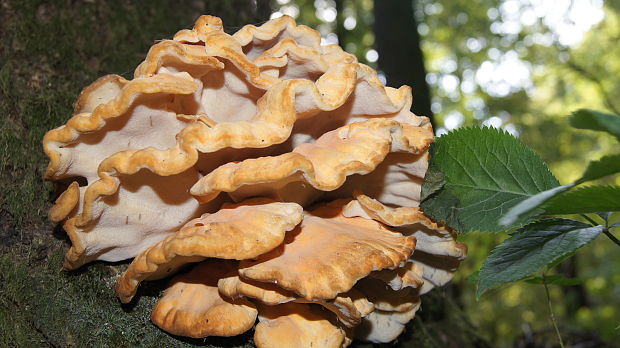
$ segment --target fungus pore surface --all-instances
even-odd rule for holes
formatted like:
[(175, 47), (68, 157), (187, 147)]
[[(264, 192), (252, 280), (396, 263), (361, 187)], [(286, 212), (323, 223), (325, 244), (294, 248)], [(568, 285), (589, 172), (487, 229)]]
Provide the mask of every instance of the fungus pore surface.
[(428, 149), (434, 138), (428, 118), (411, 113), (412, 93), (408, 85), (395, 89), (382, 84), (375, 71), (335, 45), (321, 45), (320, 34), (285, 15), (259, 26), (247, 25), (233, 35), (225, 34), (220, 18), (202, 15), (193, 26), (153, 45), (130, 81), (117, 75), (103, 76), (82, 91), (67, 123), (46, 133), (42, 146), (50, 160), (44, 177), (66, 187), (49, 212), (50, 219), (62, 224), (72, 243), (63, 261), (65, 269), (74, 270), (89, 262), (133, 260), (116, 282), (116, 294), (124, 304), (133, 300), (141, 282), (176, 275), (152, 311), (151, 322), (171, 334), (192, 337), (235, 336), (253, 328), (258, 317), (254, 340), (259, 347), (345, 347), (355, 339), (386, 343), (396, 338), (415, 315), (424, 293), (449, 281), (466, 254), (467, 246), (456, 241), (456, 231), (430, 220), (419, 207), (421, 185), (428, 166)]

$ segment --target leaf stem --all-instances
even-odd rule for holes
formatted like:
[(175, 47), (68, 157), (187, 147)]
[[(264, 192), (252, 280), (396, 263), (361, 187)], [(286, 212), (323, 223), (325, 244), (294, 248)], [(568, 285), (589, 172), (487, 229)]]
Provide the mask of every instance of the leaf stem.
[(585, 219), (593, 225), (591, 226), (596, 226), (601, 225), (594, 220), (585, 214), (580, 214), (580, 216), (581, 216)]
[[(605, 228), (602, 232), (616, 244), (620, 247), (620, 240), (613, 235), (609, 230), (608, 226), (605, 226)], [(583, 218), (587, 220), (594, 226), (600, 225), (598, 223), (591, 218), (585, 214), (580, 214)], [(606, 220), (606, 225), (607, 225), (607, 221)]]
[(541, 272), (542, 283), (543, 283), (545, 290), (550, 313), (550, 317), (558, 338), (560, 345), (561, 348), (565, 348), (556, 320), (552, 307), (548, 286), (546, 282), (545, 273)]
[(619, 246), (620, 246), (620, 240), (619, 240), (612, 234), (607, 230), (609, 229), (605, 229), (604, 231), (603, 229), (603, 233), (608, 237), (616, 244)]

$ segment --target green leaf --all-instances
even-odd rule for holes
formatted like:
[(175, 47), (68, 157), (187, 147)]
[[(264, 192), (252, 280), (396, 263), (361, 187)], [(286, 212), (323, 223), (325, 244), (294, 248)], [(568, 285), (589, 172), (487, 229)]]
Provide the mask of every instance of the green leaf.
[(429, 196), (433, 194), (439, 190), (443, 187), (445, 183), (445, 179), (443, 173), (439, 172), (428, 172), (425, 177), (421, 190), (421, 196), (422, 200), (426, 199)]
[[(438, 138), (431, 151), (431, 164), (426, 177), (431, 179), (443, 172), (444, 178), (443, 186), (429, 195), (421, 204), (426, 214), (438, 221), (443, 221), (452, 227), (464, 233), (477, 230), (488, 232), (502, 231), (507, 228), (498, 224), (499, 217), (518, 203), (538, 193), (559, 185), (542, 160), (534, 152), (508, 133), (492, 128), (461, 128)], [(523, 225), (533, 213), (514, 222), (512, 226)], [(435, 180), (430, 180), (436, 187)]]
[(575, 278), (567, 278), (559, 274), (553, 275), (546, 275), (543, 282), (543, 278), (540, 276), (533, 276), (529, 278), (524, 279), (525, 282), (533, 284), (544, 284), (542, 283), (564, 286), (569, 286), (582, 284), (583, 280)]
[(620, 211), (620, 187), (616, 186), (586, 186), (561, 194), (547, 202), (542, 208), (547, 215), (576, 214), (582, 214), (602, 212), (607, 212)]
[(471, 283), (473, 284), (477, 284), (479, 280), (479, 275), (480, 271), (478, 270), (477, 270), (466, 277), (466, 280)]
[(569, 258), (573, 256), (576, 252), (576, 250), (573, 251), (562, 256), (550, 263), (545, 266), (547, 272), (548, 271), (552, 269), (556, 266), (564, 261)]
[(499, 224), (503, 226), (509, 226), (513, 224), (517, 221), (538, 208), (538, 207), (559, 194), (575, 186), (575, 184), (570, 184), (568, 185), (559, 186), (532, 196), (522, 201), (513, 207), (504, 215), (499, 219)]
[(582, 177), (575, 182), (578, 184), (588, 181), (594, 180), (610, 175), (620, 172), (620, 154), (605, 156), (598, 160), (590, 162)]
[[(590, 162), (584, 173), (580, 179), (573, 183), (553, 188), (542, 192), (523, 201), (516, 205), (500, 218), (499, 223), (503, 226), (510, 226), (526, 216), (531, 216), (543, 204), (557, 196), (562, 196), (567, 191), (575, 186), (584, 182), (594, 180), (613, 174), (620, 172), (620, 154), (617, 155), (605, 156), (599, 160)], [(591, 212), (599, 212), (604, 210), (588, 211)]]
[(573, 127), (581, 129), (587, 129), (607, 132), (614, 136), (620, 141), (620, 116), (586, 109), (580, 109), (573, 113), (570, 119), (570, 123)]
[(524, 227), (493, 250), (491, 255), (487, 258), (480, 272), (480, 280), (478, 284), (477, 297), (481, 296), (487, 290), (499, 285), (521, 279), (542, 268), (567, 254), (572, 252), (596, 238), (604, 230), (603, 226), (593, 226), (577, 221), (566, 219), (548, 219), (535, 222)]

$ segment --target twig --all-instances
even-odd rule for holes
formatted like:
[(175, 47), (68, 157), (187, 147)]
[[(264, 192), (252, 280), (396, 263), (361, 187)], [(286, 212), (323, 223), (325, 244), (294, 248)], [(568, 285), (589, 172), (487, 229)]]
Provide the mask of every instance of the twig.
[(605, 89), (601, 80), (591, 72), (579, 65), (573, 60), (568, 60), (567, 65), (575, 71), (579, 73), (584, 77), (594, 83), (598, 88), (602, 95), (604, 102), (609, 109), (618, 115), (620, 112), (615, 106), (612, 98), (606, 89)]
[[(620, 240), (615, 237), (609, 230), (609, 226), (605, 226), (604, 230), (602, 232), (608, 237), (616, 244), (620, 247)], [(591, 218), (585, 214), (580, 214), (583, 218), (587, 220), (594, 226), (598, 226), (599, 224)], [(606, 223), (607, 225), (607, 220)]]
[(604, 231), (603, 229), (603, 233), (608, 237), (616, 244), (619, 246), (620, 246), (620, 240), (619, 240), (612, 234), (607, 230), (609, 229), (605, 229)]
[(552, 323), (555, 329), (561, 348), (565, 348), (559, 329), (557, 325), (556, 319), (553, 312), (550, 296), (548, 288), (545, 277), (545, 273), (541, 272), (542, 281), (545, 289), (548, 304), (550, 313), (550, 317), (552, 321)]
[(596, 226), (601, 225), (594, 220), (585, 214), (580, 214), (580, 216), (581, 216), (585, 219), (593, 225), (591, 226)]

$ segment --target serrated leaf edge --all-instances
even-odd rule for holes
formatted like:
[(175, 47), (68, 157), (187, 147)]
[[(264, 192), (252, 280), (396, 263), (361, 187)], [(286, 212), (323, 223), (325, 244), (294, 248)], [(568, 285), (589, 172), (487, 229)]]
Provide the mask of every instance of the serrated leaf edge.
[[(575, 223), (575, 222), (580, 223), (586, 225), (583, 229), (587, 228), (600, 227), (601, 231), (598, 233), (601, 234), (604, 228), (602, 225), (592, 226), (577, 220), (564, 218), (549, 218), (547, 219), (540, 219), (530, 223), (520, 228), (514, 233), (510, 235), (510, 239), (517, 234), (522, 233), (530, 226), (544, 222), (550, 223), (561, 222), (561, 221)], [(485, 293), (490, 290), (502, 285), (515, 282), (520, 281), (527, 277), (531, 275), (531, 274), (526, 275), (520, 278), (510, 281), (496, 284), (490, 287), (488, 287), (480, 291), (480, 282), (482, 279), (482, 270), (487, 261), (495, 252), (499, 246), (505, 243), (508, 239), (496, 246), (485, 260), (482, 266), (479, 271), (480, 277), (477, 285), (476, 286), (476, 299), (478, 299)], [(546, 264), (548, 265), (553, 263), (559, 259), (563, 256), (558, 256), (551, 261)], [(573, 252), (587, 244), (588, 243), (584, 243), (577, 248)]]
[[(436, 138), (431, 155), (429, 170), (432, 170), (437, 168), (435, 161), (434, 163), (435, 152), (438, 148), (445, 147), (446, 138), (453, 136), (460, 136), (461, 133), (473, 131), (478, 131), (482, 132), (491, 131), (495, 131), (495, 133), (490, 133), (494, 136), (501, 136), (508, 135), (521, 145), (520, 149), (526, 152), (528, 152), (540, 161), (545, 172), (551, 176), (556, 182), (559, 185), (558, 181), (549, 168), (547, 164), (540, 155), (516, 137), (504, 130), (493, 127), (484, 126), (482, 127), (469, 126), (455, 129)], [(449, 226), (465, 234), (476, 231), (487, 232), (494, 232), (498, 233), (509, 229), (523, 227), (529, 222), (525, 221), (525, 222), (510, 226), (508, 224), (506, 229), (497, 231), (474, 229), (460, 230), (455, 226)], [(442, 187), (426, 197), (422, 202), (436, 195), (443, 190), (447, 190), (445, 183)], [(446, 174), (438, 170), (437, 169), (436, 171), (444, 175), (444, 180), (448, 180)], [(448, 225), (447, 221), (441, 219), (437, 219), (430, 214), (433, 218), (442, 222)], [(460, 209), (460, 205), (453, 208)], [(528, 196), (533, 197), (534, 195)]]

